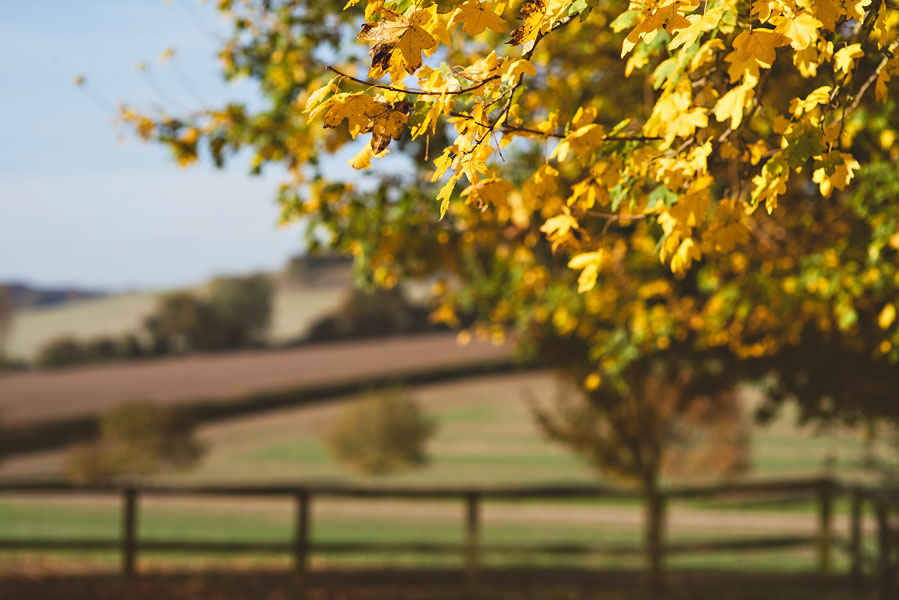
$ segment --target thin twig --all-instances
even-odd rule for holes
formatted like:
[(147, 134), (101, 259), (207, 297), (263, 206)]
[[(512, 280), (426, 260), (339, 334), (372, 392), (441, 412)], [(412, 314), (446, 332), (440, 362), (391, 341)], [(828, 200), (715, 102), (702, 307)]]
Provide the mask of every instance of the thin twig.
[(856, 109), (860, 101), (874, 81), (876, 80), (880, 73), (886, 66), (891, 58), (893, 53), (899, 48), (899, 38), (888, 47), (883, 58), (874, 71), (862, 85), (852, 102), (843, 113), (843, 119)]
[(441, 91), (430, 91), (418, 89), (405, 89), (378, 83), (363, 79), (358, 78), (342, 72), (331, 65), (326, 65), (327, 70), (331, 71), (343, 77), (360, 84), (366, 85), (370, 87), (406, 94), (429, 96), (459, 95), (476, 90), (494, 80), (499, 79), (499, 75), (495, 75), (487, 78), (472, 86), (452, 91), (447, 90)]

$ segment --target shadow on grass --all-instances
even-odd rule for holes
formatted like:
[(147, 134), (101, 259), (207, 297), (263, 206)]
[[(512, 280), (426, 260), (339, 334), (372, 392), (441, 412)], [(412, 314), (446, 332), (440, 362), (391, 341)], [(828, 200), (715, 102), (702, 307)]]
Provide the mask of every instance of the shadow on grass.
[(811, 574), (683, 571), (669, 575), (666, 593), (653, 596), (649, 595), (639, 571), (593, 571), (569, 569), (497, 569), (482, 572), (476, 592), (466, 591), (463, 578), (458, 570), (384, 569), (378, 570), (333, 570), (314, 572), (308, 576), (304, 587), (298, 577), (284, 572), (250, 573), (207, 572), (201, 574), (151, 573), (129, 580), (114, 575), (12, 576), (0, 578), (0, 599), (59, 600), (98, 600), (126, 598), (130, 600), (408, 600), (650, 600), (875, 600), (877, 596), (873, 582), (858, 590), (846, 576), (826, 578)]

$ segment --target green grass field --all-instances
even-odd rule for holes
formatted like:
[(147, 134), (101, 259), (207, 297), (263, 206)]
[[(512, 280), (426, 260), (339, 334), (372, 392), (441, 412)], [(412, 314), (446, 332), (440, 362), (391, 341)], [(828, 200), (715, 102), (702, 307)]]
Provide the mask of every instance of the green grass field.
[[(440, 425), (430, 448), (431, 461), (425, 467), (377, 480), (356, 475), (331, 459), (321, 439), (345, 400), (254, 416), (202, 427), (200, 437), (209, 449), (196, 470), (164, 478), (171, 483), (229, 482), (246, 483), (305, 481), (398, 485), (499, 485), (597, 481), (588, 465), (540, 437), (524, 398), (550, 398), (556, 389), (553, 378), (545, 372), (487, 377), (417, 388), (413, 394)], [(484, 543), (514, 547), (530, 544), (638, 544), (640, 532), (640, 509), (633, 502), (530, 502), (486, 504), (484, 516)], [(140, 537), (146, 539), (288, 542), (292, 529), (292, 507), (289, 501), (182, 499), (149, 499), (142, 502)], [(328, 500), (315, 501), (313, 539), (320, 542), (353, 541), (427, 542), (460, 543), (462, 538), (462, 506), (451, 502)], [(857, 433), (842, 429), (822, 435), (793, 426), (794, 416), (785, 412), (772, 426), (754, 428), (752, 437), (753, 469), (749, 479), (816, 476), (826, 472), (846, 478), (860, 475), (857, 465), (864, 448)], [(672, 507), (672, 542), (772, 535), (806, 535), (814, 532), (815, 514), (812, 502), (784, 506), (702, 501)], [(79, 538), (114, 539), (118, 536), (118, 504), (114, 498), (100, 501), (8, 497), (0, 500), (0, 537), (19, 539)], [(809, 569), (816, 563), (813, 551), (805, 550), (672, 557), (674, 567)], [(458, 564), (459, 556), (367, 555), (357, 556), (317, 556), (318, 564), (406, 564), (437, 565)], [(526, 559), (527, 564), (584, 564), (607, 567), (634, 566), (636, 558), (600, 555), (576, 558), (521, 557), (509, 551), (486, 557), (497, 566)], [(10, 459), (2, 470), (6, 473), (60, 476), (63, 453)], [(94, 555), (98, 565), (110, 567), (116, 559), (113, 554)], [(837, 504), (838, 527), (845, 530), (845, 504)], [(178, 558), (168, 555), (148, 559), (148, 564), (167, 564)], [(34, 553), (6, 554), (17, 565)], [(275, 565), (286, 564), (283, 556), (264, 559)], [(204, 565), (212, 557), (190, 558)]]

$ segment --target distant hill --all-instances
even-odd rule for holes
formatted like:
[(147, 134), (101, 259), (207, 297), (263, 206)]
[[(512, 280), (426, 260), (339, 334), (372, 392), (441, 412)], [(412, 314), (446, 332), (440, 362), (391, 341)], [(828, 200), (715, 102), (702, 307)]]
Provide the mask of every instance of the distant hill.
[(14, 304), (17, 309), (49, 306), (60, 305), (71, 301), (95, 298), (105, 296), (105, 292), (75, 288), (37, 288), (18, 282), (0, 283), (7, 287), (13, 299)]

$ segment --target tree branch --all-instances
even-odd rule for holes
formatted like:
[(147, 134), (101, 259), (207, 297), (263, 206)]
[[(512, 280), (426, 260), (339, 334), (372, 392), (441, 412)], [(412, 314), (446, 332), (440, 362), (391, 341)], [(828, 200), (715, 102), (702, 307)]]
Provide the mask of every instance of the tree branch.
[(476, 90), (494, 80), (499, 79), (499, 75), (494, 75), (483, 80), (472, 86), (451, 91), (430, 91), (418, 89), (405, 89), (378, 83), (363, 79), (358, 78), (342, 72), (331, 65), (326, 65), (327, 70), (360, 84), (375, 88), (406, 94), (428, 96), (461, 95)]

